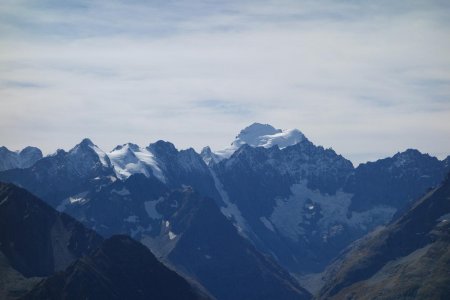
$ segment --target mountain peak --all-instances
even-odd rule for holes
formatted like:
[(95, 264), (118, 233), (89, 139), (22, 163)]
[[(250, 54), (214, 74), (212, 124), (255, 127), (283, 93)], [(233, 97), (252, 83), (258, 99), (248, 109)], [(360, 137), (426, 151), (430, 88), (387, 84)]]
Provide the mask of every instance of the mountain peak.
[(113, 166), (117, 176), (122, 179), (129, 178), (132, 174), (136, 174), (138, 173), (143, 174), (147, 177), (153, 175), (163, 182), (165, 182), (165, 178), (160, 168), (155, 156), (149, 147), (145, 148), (141, 148), (136, 144), (129, 143), (118, 146), (108, 153), (108, 156)]
[[(407, 164), (415, 162), (422, 158), (423, 159), (433, 158), (427, 154), (423, 153), (416, 149), (408, 149), (402, 152), (399, 152), (392, 157), (395, 161), (396, 162), (396, 166), (403, 166)], [(436, 158), (433, 159), (437, 160)]]
[(18, 168), (26, 168), (30, 167), (37, 161), (43, 157), (41, 150), (35, 147), (31, 147), (29, 146), (19, 151), (12, 151), (7, 148), (3, 146), (0, 149), (0, 171)]
[(270, 135), (282, 132), (282, 130), (274, 128), (272, 125), (268, 124), (257, 123), (253, 123), (242, 130), (241, 131), (237, 137), (237, 138), (241, 137), (250, 136), (255, 136)]
[(29, 153), (40, 153), (41, 157), (42, 156), (42, 152), (39, 148), (31, 146), (28, 146), (24, 148), (19, 152), (21, 155)]
[(210, 165), (211, 161), (216, 162), (229, 157), (243, 145), (248, 145), (252, 147), (260, 147), (269, 148), (276, 146), (281, 149), (297, 144), (308, 139), (297, 129), (289, 129), (287, 130), (277, 129), (270, 124), (254, 123), (241, 130), (232, 143), (230, 147), (213, 153), (215, 156), (212, 161), (211, 156), (207, 151), (202, 151), (202, 156), (205, 162)]
[(84, 138), (79, 145), (94, 146), (94, 143), (88, 138)]
[(163, 140), (158, 140), (157, 142), (153, 143), (152, 143), (146, 148), (153, 152), (154, 151), (157, 153), (174, 154), (178, 153), (178, 151), (174, 145), (174, 144), (171, 143)]
[(69, 151), (69, 155), (77, 157), (80, 155), (87, 155), (85, 154), (96, 156), (98, 160), (104, 167), (110, 167), (111, 165), (110, 161), (106, 153), (97, 146), (88, 138), (84, 138), (82, 141)]
[(138, 151), (140, 147), (139, 146), (139, 145), (132, 143), (128, 143), (120, 145), (119, 145), (114, 148), (111, 152), (118, 151), (118, 150), (122, 150), (123, 148), (127, 148), (132, 150), (133, 151)]
[(84, 138), (80, 143), (75, 145), (72, 149), (69, 150), (69, 153), (75, 154), (73, 153), (79, 153), (80, 151), (84, 153), (87, 149), (89, 153), (90, 152), (92, 151), (94, 146), (95, 146), (92, 141), (88, 138)]
[(232, 146), (239, 147), (244, 144), (247, 144), (253, 147), (260, 147), (269, 148), (276, 145), (280, 148), (284, 148), (298, 143), (306, 139), (306, 138), (299, 130), (295, 129), (285, 130), (277, 129), (268, 124), (254, 123), (241, 131), (232, 144)]
[(209, 146), (207, 146), (203, 148), (200, 154), (200, 155), (205, 163), (208, 165), (210, 165), (218, 162), (219, 160), (220, 162), (220, 158), (214, 153), (213, 152)]

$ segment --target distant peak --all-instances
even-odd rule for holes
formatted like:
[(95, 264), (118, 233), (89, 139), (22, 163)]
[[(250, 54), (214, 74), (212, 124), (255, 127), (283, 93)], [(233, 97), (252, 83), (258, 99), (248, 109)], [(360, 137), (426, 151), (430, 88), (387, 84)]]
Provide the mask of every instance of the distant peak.
[(57, 149), (54, 154), (55, 155), (65, 155), (67, 152), (63, 149)]
[(201, 151), (201, 153), (206, 153), (204, 154), (211, 153), (212, 152), (211, 148), (209, 146), (205, 146)]
[(141, 148), (136, 144), (132, 143), (127, 143), (127, 145), (129, 148), (130, 149), (133, 151), (137, 151)]
[(136, 144), (131, 143), (127, 143), (125, 144), (116, 146), (112, 151), (116, 151), (124, 149), (122, 148), (127, 148), (133, 151), (137, 151), (141, 148)]
[(114, 148), (113, 148), (111, 152), (117, 151), (123, 149), (124, 145), (118, 145)]
[(243, 129), (236, 138), (236, 139), (231, 145), (235, 147), (239, 147), (244, 144), (247, 144), (253, 147), (262, 147), (269, 148), (276, 145), (280, 148), (284, 148), (298, 143), (306, 139), (306, 137), (297, 129), (283, 130), (275, 128), (268, 124), (254, 123), (249, 126)]
[(403, 152), (403, 153), (408, 154), (420, 155), (422, 154), (419, 150), (411, 148), (408, 148), (408, 149)]
[(85, 138), (81, 141), (80, 145), (87, 146), (94, 146), (94, 144), (89, 138)]
[(20, 151), (20, 154), (33, 153), (37, 153), (42, 155), (42, 151), (39, 148), (31, 146), (28, 146), (24, 148)]
[(254, 123), (241, 130), (241, 131), (237, 137), (244, 136), (255, 135), (259, 136), (264, 135), (270, 135), (282, 132), (282, 130), (274, 128), (274, 127), (269, 124), (255, 123)]
[(394, 158), (404, 158), (415, 157), (419, 157), (425, 155), (418, 150), (416, 149), (412, 149), (410, 148), (402, 152), (398, 152), (395, 156), (394, 154)]
[(72, 153), (80, 151), (91, 151), (94, 147), (95, 146), (92, 141), (88, 138), (84, 138), (80, 143), (76, 145), (70, 150), (69, 149), (69, 153)]
[(15, 151), (11, 151), (5, 147), (3, 145), (0, 149), (1, 162), (0, 163), (0, 171), (11, 169), (20, 168), (27, 168), (33, 165), (37, 161), (42, 158), (42, 152), (37, 148), (29, 146), (19, 151), (19, 150)]
[(174, 144), (171, 143), (166, 141), (160, 140), (158, 140), (158, 141), (149, 145), (148, 148), (151, 151), (161, 152), (170, 153), (177, 153), (178, 151), (174, 145)]
[(207, 146), (203, 148), (200, 154), (200, 155), (205, 163), (208, 165), (215, 163), (217, 163), (221, 159), (214, 153), (213, 152), (209, 146)]
[[(296, 129), (283, 130), (274, 128), (271, 124), (254, 123), (241, 130), (240, 132), (228, 148), (214, 152), (215, 160), (217, 162), (225, 158), (228, 158), (242, 146), (247, 145), (251, 147), (258, 147), (271, 148), (276, 146), (280, 149), (295, 145), (301, 142), (308, 140), (300, 130)], [(205, 148), (202, 152), (204, 160), (208, 153)]]

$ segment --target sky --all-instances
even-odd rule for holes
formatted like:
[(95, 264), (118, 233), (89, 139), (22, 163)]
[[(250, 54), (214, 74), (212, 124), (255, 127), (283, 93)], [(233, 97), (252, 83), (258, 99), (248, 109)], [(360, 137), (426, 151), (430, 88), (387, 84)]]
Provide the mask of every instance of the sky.
[(0, 144), (14, 150), (30, 145), (38, 146), (46, 153), (52, 153), (58, 148), (69, 149), (86, 137), (107, 152), (117, 145), (132, 142), (145, 146), (160, 139), (170, 141), (179, 149), (192, 147), (198, 151), (208, 144), (214, 150), (226, 148), (243, 128), (254, 122), (268, 123), (282, 129), (298, 128), (315, 144), (330, 147), (356, 164), (385, 157), (412, 147), (443, 159), (450, 154), (450, 1), (289, 1), (233, 1), (193, 0), (189, 1), (47, 0), (1, 0), (0, 8)]

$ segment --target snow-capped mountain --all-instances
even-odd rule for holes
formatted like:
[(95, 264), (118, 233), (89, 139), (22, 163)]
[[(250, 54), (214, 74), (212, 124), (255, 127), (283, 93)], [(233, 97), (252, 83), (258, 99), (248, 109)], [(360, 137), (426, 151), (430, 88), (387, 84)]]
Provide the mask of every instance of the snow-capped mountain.
[(283, 130), (277, 129), (268, 124), (254, 123), (245, 128), (237, 135), (235, 139), (228, 148), (216, 152), (212, 152), (209, 147), (205, 147), (202, 151), (202, 156), (207, 164), (212, 162), (216, 163), (223, 159), (228, 158), (244, 144), (254, 147), (260, 147), (269, 148), (274, 146), (278, 146), (281, 149), (298, 143), (307, 139), (298, 129)]
[[(330, 149), (315, 145), (298, 130), (280, 130), (268, 125), (255, 123), (242, 130), (228, 149), (216, 152), (207, 147), (199, 154), (192, 149), (178, 150), (170, 142), (158, 141), (146, 147), (130, 144), (118, 146), (108, 153), (102, 150), (86, 139), (69, 151), (60, 150), (39, 160), (31, 167), (0, 172), (0, 180), (16, 183), (41, 197), (55, 208), (68, 213), (105, 235), (126, 233), (142, 241), (157, 254), (167, 259), (183, 234), (171, 227), (177, 219), (201, 218), (195, 213), (183, 214), (180, 201), (173, 201), (174, 191), (190, 189), (212, 201), (206, 207), (214, 207), (232, 224), (239, 234), (260, 251), (270, 256), (289, 271), (301, 274), (321, 271), (339, 251), (377, 226), (385, 224), (405, 209), (411, 201), (442, 180), (450, 168), (449, 159), (442, 161), (416, 150), (407, 150), (388, 158), (354, 167), (350, 161)], [(190, 222), (182, 224), (197, 224), (192, 239), (200, 233), (200, 226), (217, 226), (211, 223)], [(188, 252), (192, 250), (186, 234), (181, 249)], [(217, 232), (217, 236), (209, 236), (209, 243), (219, 242), (223, 233)], [(215, 262), (205, 258), (205, 268), (213, 268)], [(187, 268), (188, 260), (177, 264), (180, 269)], [(198, 243), (204, 243), (200, 236)]]
[(191, 148), (183, 150), (177, 150), (172, 143), (164, 141), (157, 141), (157, 142), (150, 144), (147, 148), (155, 157), (166, 180), (165, 184), (170, 188), (179, 188), (185, 186), (190, 186), (203, 195), (219, 200), (219, 196), (215, 188), (212, 176), (208, 167), (199, 154), (195, 150)]
[(25, 188), (44, 200), (55, 208), (63, 202), (63, 200), (76, 195), (92, 188), (98, 188), (102, 185), (117, 180), (116, 176), (109, 159), (104, 153), (88, 139), (84, 139), (81, 143), (77, 145), (67, 152), (63, 150), (59, 150), (55, 153), (39, 160), (29, 168), (19, 169), (13, 169), (0, 172), (0, 180), (13, 183)]
[(0, 171), (2, 171), (17, 168), (26, 168), (31, 166), (37, 161), (42, 158), (42, 154), (41, 150), (35, 147), (27, 147), (19, 151), (11, 151), (5, 147), (3, 145), (0, 149)]
[(117, 176), (121, 179), (125, 179), (134, 174), (140, 173), (143, 174), (147, 177), (154, 175), (164, 183), (166, 180), (153, 154), (146, 148), (142, 148), (135, 144), (129, 143), (128, 144), (120, 145), (115, 148), (110, 152), (108, 154)]
[[(255, 147), (261, 139), (243, 129), (242, 141), (246, 139), (252, 143), (245, 143), (229, 157), (209, 165), (224, 204), (221, 210), (231, 220), (244, 236), (248, 237), (261, 250), (276, 257), (279, 263), (294, 272), (318, 272), (341, 250), (349, 243), (377, 226), (387, 223), (411, 201), (442, 180), (448, 170), (446, 163), (416, 150), (408, 150), (388, 158), (354, 168), (351, 162), (329, 149), (314, 145), (305, 137), (293, 145), (285, 147)], [(261, 128), (262, 136), (273, 135), (271, 127), (256, 125), (256, 128)]]
[(243, 129), (237, 136), (235, 140), (231, 145), (236, 149), (240, 148), (243, 144), (247, 144), (253, 147), (260, 147), (269, 148), (276, 145), (281, 149), (298, 143), (306, 139), (306, 138), (299, 130), (295, 129), (286, 130), (276, 129), (272, 126), (268, 124), (253, 123), (253, 124)]

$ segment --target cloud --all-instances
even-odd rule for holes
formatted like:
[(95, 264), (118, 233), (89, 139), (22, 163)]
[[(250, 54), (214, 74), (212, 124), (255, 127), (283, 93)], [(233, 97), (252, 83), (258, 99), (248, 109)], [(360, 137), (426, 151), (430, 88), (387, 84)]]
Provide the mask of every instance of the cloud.
[(194, 109), (200, 109), (205, 108), (210, 111), (221, 114), (225, 114), (240, 115), (248, 117), (251, 113), (250, 107), (245, 107), (238, 103), (234, 103), (229, 101), (217, 100), (202, 100), (198, 101), (194, 101), (193, 104)]
[(45, 86), (36, 83), (23, 81), (19, 81), (3, 80), (4, 81), (0, 81), (0, 88), (11, 88), (24, 89), (37, 88), (41, 88)]
[[(450, 152), (449, 129), (450, 109), (450, 76), (449, 5), (444, 1), (383, 1), (374, 3), (353, 1), (206, 1), (3, 1), (0, 5), (0, 32), (4, 38), (0, 43), (0, 71), (1, 89), (0, 136), (6, 145), (15, 149), (33, 143), (50, 152), (60, 146), (69, 147), (88, 135), (107, 150), (118, 144), (131, 141), (144, 144), (160, 139), (170, 140), (183, 149), (192, 145), (198, 150), (207, 143), (216, 149), (225, 147), (242, 128), (255, 121), (272, 123), (276, 127), (301, 129), (312, 141), (334, 149), (358, 161), (379, 157), (412, 147), (439, 155)], [(28, 83), (40, 88), (24, 88)]]

